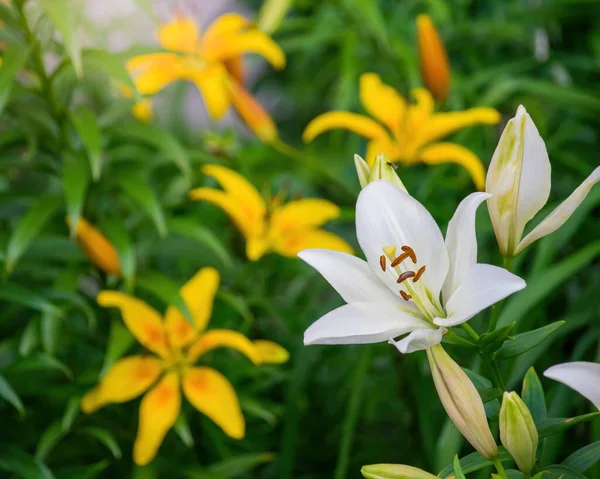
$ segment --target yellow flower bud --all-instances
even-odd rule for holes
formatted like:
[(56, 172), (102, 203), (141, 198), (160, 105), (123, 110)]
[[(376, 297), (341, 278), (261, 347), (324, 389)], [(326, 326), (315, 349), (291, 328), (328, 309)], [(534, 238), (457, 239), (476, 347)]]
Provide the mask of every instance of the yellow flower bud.
[(534, 466), (536, 461), (536, 452), (538, 445), (538, 433), (531, 414), (525, 403), (516, 392), (504, 392), (503, 399), (499, 419), (501, 441), (504, 446), (512, 456), (520, 470), (526, 473), (530, 472)]
[(421, 72), (424, 84), (438, 101), (443, 101), (447, 96), (450, 84), (450, 68), (445, 48), (431, 19), (428, 15), (422, 14), (417, 17), (417, 29)]
[(373, 465), (363, 466), (361, 472), (364, 477), (368, 479), (437, 479), (437, 476), (434, 475), (420, 469), (410, 466), (395, 464), (375, 464)]
[[(83, 218), (79, 218), (76, 227), (76, 239), (81, 248), (92, 262), (102, 270), (108, 274), (117, 275), (121, 275), (120, 265), (117, 251), (104, 235), (96, 228)], [(66, 222), (71, 226), (71, 220), (68, 216)]]
[(383, 153), (377, 155), (373, 164), (370, 168), (366, 161), (358, 155), (354, 156), (355, 165), (358, 177), (362, 188), (366, 187), (369, 183), (380, 180), (385, 180), (393, 184), (405, 192), (407, 191), (403, 183), (396, 172), (396, 166), (390, 162), (387, 156)]
[(250, 93), (249, 93), (239, 84), (235, 81), (228, 81), (227, 85), (229, 92), (231, 101), (241, 118), (260, 140), (266, 143), (270, 143), (274, 141), (278, 138), (278, 131), (272, 119), (266, 111)]
[(460, 367), (445, 351), (441, 345), (437, 344), (426, 350), (434, 381), (440, 399), (448, 415), (462, 434), (479, 453), (488, 460), (493, 460), (498, 457), (498, 449), (490, 430), (481, 398), (472, 382)]

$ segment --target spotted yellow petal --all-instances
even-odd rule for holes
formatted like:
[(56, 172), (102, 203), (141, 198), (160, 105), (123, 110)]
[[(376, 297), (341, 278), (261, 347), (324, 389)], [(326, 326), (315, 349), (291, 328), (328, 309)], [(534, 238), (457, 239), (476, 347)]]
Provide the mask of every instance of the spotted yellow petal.
[(374, 73), (364, 73), (360, 79), (360, 99), (363, 106), (368, 113), (389, 128), (391, 132), (397, 132), (403, 119), (405, 113), (406, 105), (405, 101), (395, 89), (383, 83), (378, 75)]
[[(121, 274), (120, 264), (117, 252), (113, 246), (103, 234), (86, 220), (80, 217), (75, 228), (76, 240), (87, 256), (95, 265), (108, 274), (119, 275)], [(67, 216), (67, 223), (71, 226), (71, 220)]]
[(208, 351), (217, 348), (223, 347), (237, 350), (248, 357), (251, 361), (258, 365), (262, 360), (259, 353), (252, 342), (242, 334), (236, 331), (221, 329), (208, 330), (205, 334), (204, 334), (192, 345), (188, 351), (188, 360), (194, 362)]
[(322, 225), (329, 221), (338, 217), (340, 213), (340, 208), (336, 205), (328, 200), (315, 198), (307, 198), (289, 202), (273, 211), (271, 218), (271, 234), (284, 236), (308, 229), (313, 229)]
[(161, 315), (151, 307), (141, 300), (117, 291), (101, 291), (97, 297), (98, 304), (104, 307), (115, 307), (120, 309), (124, 323), (140, 344), (163, 357), (170, 357), (170, 352), (168, 348), (166, 335)]
[(132, 114), (139, 120), (143, 122), (150, 122), (153, 118), (153, 114), (152, 103), (151, 99), (147, 98), (135, 103), (132, 109)]
[(133, 76), (135, 85), (139, 93), (143, 95), (153, 95), (171, 83), (184, 78), (187, 71), (181, 57), (173, 53), (154, 53), (131, 58), (127, 63), (127, 69)]
[(278, 344), (271, 341), (265, 340), (255, 340), (254, 345), (258, 351), (260, 355), (262, 364), (263, 363), (280, 364), (289, 361), (289, 352), (284, 348)]
[(421, 74), (426, 87), (431, 91), (435, 98), (442, 102), (447, 96), (450, 85), (450, 67), (445, 47), (430, 17), (426, 14), (422, 14), (417, 17), (417, 28)]
[(496, 109), (481, 107), (458, 112), (438, 113), (429, 118), (427, 122), (422, 125), (422, 130), (418, 133), (424, 143), (428, 143), (444, 137), (466, 127), (481, 124), (487, 124), (491, 125), (496, 124), (500, 121), (501, 117), (500, 113)]
[(154, 457), (166, 434), (176, 421), (181, 407), (181, 396), (178, 373), (172, 372), (166, 375), (158, 384), (145, 395), (140, 404), (138, 433), (134, 445), (133, 455), (135, 463), (139, 465), (147, 465)]
[(194, 328), (178, 309), (171, 305), (167, 310), (165, 318), (165, 325), (169, 339), (170, 344), (176, 347), (180, 348), (188, 344), (195, 338), (197, 333), (203, 331), (206, 327), (212, 313), (214, 298), (218, 288), (220, 279), (218, 271), (213, 268), (207, 267), (200, 270), (182, 287), (180, 293), (182, 298), (185, 302), (197, 328)]
[(208, 113), (212, 118), (218, 120), (223, 116), (230, 106), (230, 96), (226, 86), (228, 79), (228, 75), (224, 66), (219, 64), (215, 64), (208, 67), (187, 66), (185, 77), (194, 83), (201, 93)]
[(300, 232), (289, 236), (278, 238), (274, 245), (274, 249), (280, 254), (287, 257), (295, 258), (300, 251), (311, 248), (321, 248), (344, 252), (353, 254), (353, 248), (344, 240), (338, 236), (325, 230), (318, 229)]
[(233, 36), (250, 25), (250, 21), (237, 13), (227, 13), (217, 18), (209, 25), (201, 39), (201, 54), (205, 55), (219, 46), (219, 44), (226, 42)]
[(269, 143), (277, 139), (278, 135), (277, 129), (273, 121), (267, 112), (258, 102), (255, 98), (251, 95), (235, 81), (228, 81), (228, 88), (231, 101), (240, 116), (246, 124), (256, 135), (262, 142)]
[(469, 171), (477, 189), (483, 190), (485, 183), (485, 170), (481, 161), (474, 153), (462, 146), (456, 144), (441, 142), (426, 147), (420, 151), (419, 156), (420, 160), (427, 164), (454, 163), (459, 164)]
[(205, 367), (195, 367), (185, 370), (183, 378), (183, 392), (193, 406), (212, 420), (229, 436), (236, 439), (242, 439), (245, 434), (245, 423), (235, 390), (228, 380), (220, 373), (213, 369)]
[(304, 142), (311, 142), (318, 136), (326, 131), (334, 129), (344, 129), (352, 132), (369, 139), (385, 138), (389, 136), (385, 128), (370, 118), (359, 114), (342, 111), (332, 111), (320, 115), (315, 118), (308, 124), (303, 133), (302, 138)]
[(86, 413), (91, 413), (108, 403), (120, 403), (128, 401), (138, 396), (147, 390), (158, 378), (164, 369), (162, 361), (155, 357), (147, 355), (139, 355), (126, 357), (117, 361), (113, 365), (102, 379), (97, 387), (85, 395), (82, 400), (82, 410)]
[(157, 31), (157, 38), (162, 47), (169, 50), (187, 53), (193, 53), (197, 51), (199, 46), (199, 31), (198, 27), (193, 19), (188, 17), (178, 17), (170, 22), (160, 27)]

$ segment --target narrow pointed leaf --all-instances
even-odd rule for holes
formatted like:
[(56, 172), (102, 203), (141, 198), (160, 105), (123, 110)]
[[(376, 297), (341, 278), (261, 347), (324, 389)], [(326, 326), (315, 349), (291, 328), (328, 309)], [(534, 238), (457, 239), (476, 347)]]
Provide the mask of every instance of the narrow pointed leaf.
[(19, 413), (22, 417), (24, 415), (25, 411), (23, 404), (20, 398), (16, 392), (3, 376), (0, 376), (0, 397), (2, 398), (12, 405)]
[(107, 348), (100, 376), (104, 375), (115, 361), (119, 358), (135, 343), (135, 339), (133, 336), (125, 326), (121, 320), (112, 320), (107, 343)]
[(118, 55), (107, 51), (95, 49), (84, 49), (82, 52), (82, 58), (85, 75), (92, 75), (98, 71), (101, 71), (113, 79), (127, 86), (137, 95), (137, 91), (135, 85), (125, 67), (125, 60)]
[(536, 347), (544, 341), (566, 322), (564, 321), (557, 321), (541, 328), (514, 336), (514, 340), (509, 340), (505, 341), (501, 348), (494, 354), (495, 359), (504, 360), (516, 357)]
[(109, 449), (115, 459), (119, 459), (122, 457), (122, 453), (117, 441), (112, 434), (108, 431), (104, 429), (98, 428), (85, 428), (78, 432), (87, 435), (95, 439)]
[(547, 437), (563, 431), (577, 424), (589, 421), (600, 416), (600, 411), (569, 418), (551, 418), (547, 419), (537, 426), (538, 432), (540, 438)]
[(46, 313), (52, 314), (58, 316), (62, 314), (60, 310), (44, 297), (36, 292), (30, 290), (20, 285), (12, 283), (4, 283), (0, 289), (0, 299), (5, 301), (23, 305), (29, 308)]
[(122, 189), (137, 205), (141, 209), (152, 219), (158, 232), (161, 237), (167, 236), (167, 228), (163, 208), (155, 193), (145, 180), (130, 177), (119, 182)]
[(77, 26), (76, 11), (68, 0), (40, 0), (40, 4), (44, 12), (61, 36), (65, 47), (77, 76), (81, 76), (83, 71), (82, 66), (81, 45), (76, 32)]
[(542, 472), (541, 478), (546, 479), (589, 479), (582, 474), (576, 471), (565, 465), (554, 465), (543, 469)]
[(73, 375), (70, 369), (63, 363), (53, 357), (43, 353), (37, 353), (18, 360), (9, 367), (10, 373), (24, 373), (34, 371), (41, 371), (56, 370), (62, 372), (67, 378), (71, 379)]
[(229, 459), (224, 460), (207, 468), (207, 472), (220, 476), (231, 478), (247, 473), (259, 465), (271, 462), (276, 458), (275, 454), (268, 452), (263, 452), (261, 453), (253, 453), (241, 454)]
[(460, 461), (458, 455), (455, 455), (453, 463), (453, 468), (455, 479), (466, 479), (466, 477), (462, 469)]
[(174, 218), (168, 221), (169, 231), (194, 240), (211, 250), (221, 261), (226, 268), (232, 267), (233, 263), (231, 255), (228, 250), (219, 238), (209, 229), (200, 224), (196, 220), (185, 218)]
[(71, 113), (71, 120), (79, 136), (88, 156), (90, 167), (94, 181), (98, 181), (101, 175), (102, 163), (102, 138), (101, 133), (96, 116), (88, 107), (81, 107)]
[(42, 433), (37, 445), (35, 455), (36, 459), (44, 463), (50, 453), (58, 444), (65, 434), (60, 421), (55, 421)]
[(70, 218), (70, 232), (72, 237), (74, 236), (77, 224), (82, 213), (86, 194), (90, 179), (88, 166), (83, 159), (70, 154), (66, 154), (63, 159), (62, 168), (63, 185), (67, 208), (67, 213)]
[(188, 447), (194, 447), (194, 441), (192, 433), (188, 422), (186, 418), (182, 415), (180, 415), (175, 424), (174, 429), (177, 434), (184, 444)]
[[(492, 465), (492, 462), (488, 460), (476, 452), (474, 452), (460, 459), (461, 469), (465, 475)], [(453, 473), (453, 464), (450, 464), (441, 471), (438, 475), (442, 478), (446, 478)], [(500, 454), (498, 455), (501, 462), (512, 460), (512, 458), (509, 453), (505, 451), (503, 447), (499, 447)]]
[(522, 394), (521, 396), (531, 413), (536, 426), (542, 424), (547, 418), (547, 410), (545, 396), (540, 379), (533, 367), (531, 367), (527, 372), (523, 380)]
[(126, 288), (128, 292), (133, 291), (136, 269), (136, 258), (134, 248), (128, 233), (123, 222), (118, 218), (113, 217), (102, 220), (100, 224), (100, 230), (104, 232), (107, 238), (116, 249), (118, 254), (120, 268), (126, 283)]
[(562, 464), (579, 473), (584, 473), (597, 462), (600, 460), (600, 441), (597, 441), (580, 449), (572, 454), (563, 461)]
[(162, 300), (167, 306), (170, 305), (176, 306), (188, 321), (194, 326), (194, 322), (192, 316), (188, 308), (180, 294), (180, 285), (176, 283), (169, 278), (158, 273), (153, 272), (149, 272), (137, 277), (137, 285), (141, 288), (146, 290), (152, 293)]
[(3, 52), (2, 59), (2, 65), (0, 69), (0, 114), (2, 113), (6, 105), (11, 94), (15, 79), (17, 75), (22, 69), (28, 60), (31, 49), (25, 45), (17, 44), (12, 44)]
[(32, 479), (54, 479), (53, 475), (49, 469), (43, 463), (14, 445), (8, 444), (4, 444), (0, 451), (0, 470), (9, 471), (23, 478)]

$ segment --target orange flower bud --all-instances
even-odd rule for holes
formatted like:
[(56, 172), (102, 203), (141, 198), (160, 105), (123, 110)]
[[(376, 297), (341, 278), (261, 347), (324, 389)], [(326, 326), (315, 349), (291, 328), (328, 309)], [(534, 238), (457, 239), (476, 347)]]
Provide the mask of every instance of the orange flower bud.
[(421, 72), (424, 84), (438, 101), (443, 101), (447, 96), (450, 85), (450, 66), (445, 48), (433, 23), (428, 15), (422, 14), (417, 17), (417, 29)]
[(244, 88), (234, 81), (229, 81), (227, 84), (229, 91), (231, 101), (239, 115), (248, 126), (256, 135), (260, 139), (265, 143), (269, 143), (277, 139), (278, 135), (277, 129), (273, 121), (267, 112), (262, 107)]
[[(120, 266), (117, 251), (104, 235), (87, 221), (83, 218), (80, 218), (77, 223), (76, 230), (76, 238), (79, 245), (87, 256), (95, 265), (108, 274), (117, 275), (121, 274)], [(67, 216), (67, 222), (70, 226), (71, 220)]]

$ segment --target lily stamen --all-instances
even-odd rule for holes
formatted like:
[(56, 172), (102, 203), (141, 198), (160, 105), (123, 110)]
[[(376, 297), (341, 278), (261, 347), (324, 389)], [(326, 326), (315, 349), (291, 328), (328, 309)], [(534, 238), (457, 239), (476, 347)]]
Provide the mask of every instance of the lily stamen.
[(405, 245), (400, 248), (411, 258), (411, 259), (414, 264), (418, 263), (417, 262), (417, 258), (416, 255), (414, 251), (410, 246)]
[(401, 263), (407, 258), (410, 257), (410, 253), (406, 252), (404, 253), (403, 253), (397, 257), (392, 261), (391, 266), (395, 268), (397, 266)]
[[(381, 255), (380, 258), (380, 266), (383, 272), (387, 271), (386, 270), (386, 259), (385, 255)], [(392, 265), (393, 267), (393, 264)]]
[(408, 279), (415, 276), (415, 273), (412, 271), (407, 271), (400, 274), (396, 282), (399, 284)]
[(413, 278), (413, 283), (417, 282), (425, 271), (426, 269), (426, 265), (425, 265), (420, 268), (419, 269)]
[(407, 301), (409, 301), (412, 297), (411, 295), (406, 293), (405, 291), (401, 290), (399, 292), (403, 299)]

